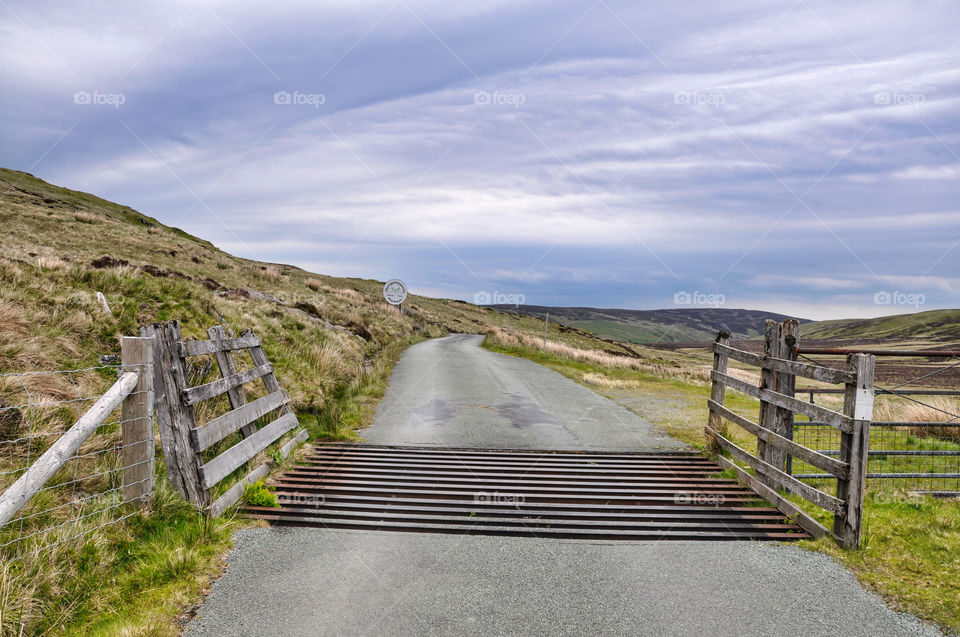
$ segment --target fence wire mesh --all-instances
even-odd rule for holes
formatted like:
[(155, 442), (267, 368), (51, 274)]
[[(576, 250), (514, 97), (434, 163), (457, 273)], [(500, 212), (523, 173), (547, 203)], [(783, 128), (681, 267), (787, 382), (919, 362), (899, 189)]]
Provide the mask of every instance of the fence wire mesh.
[[(0, 528), (0, 555), (5, 560), (16, 560), (26, 555), (33, 555), (82, 537), (134, 515), (139, 508), (125, 502), (121, 491), (123, 470), (147, 461), (125, 464), (126, 448), (148, 446), (153, 450), (155, 442), (152, 433), (143, 440), (123, 440), (121, 434), (125, 421), (119, 407), (106, 417), (101, 425), (14, 516)], [(33, 466), (39, 458), (77, 422), (119, 377), (120, 365), (102, 365), (85, 369), (0, 374), (0, 494), (4, 493)], [(130, 397), (143, 393), (135, 390)]]
[[(960, 361), (894, 360), (877, 358), (877, 381), (873, 420), (870, 429), (870, 442), (867, 472), (868, 490), (896, 491), (953, 497), (960, 495), (960, 392), (956, 385), (956, 373), (960, 367)], [(832, 427), (814, 422), (798, 422), (794, 423), (793, 440), (832, 458), (840, 455), (840, 432)], [(835, 479), (812, 465), (793, 459), (791, 468), (793, 475), (823, 490), (834, 489)], [(821, 388), (814, 388), (809, 398), (831, 409), (840, 409), (843, 396)], [(837, 367), (840, 363), (817, 360), (818, 364)], [(796, 391), (802, 398), (810, 388)]]

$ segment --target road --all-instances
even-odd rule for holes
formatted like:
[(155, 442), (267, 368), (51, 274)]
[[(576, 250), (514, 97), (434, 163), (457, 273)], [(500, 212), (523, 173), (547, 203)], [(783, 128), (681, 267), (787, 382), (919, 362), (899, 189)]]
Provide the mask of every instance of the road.
[(618, 405), (549, 369), (524, 359), (491, 353), (479, 347), (483, 336), (453, 335), (422, 343), (409, 349), (395, 368), (387, 394), (377, 410), (374, 424), (360, 433), (368, 442), (378, 444), (415, 444), (466, 447), (533, 449), (648, 450), (682, 449), (684, 445), (660, 432), (651, 424)]
[[(806, 637), (940, 635), (938, 630), (888, 608), (880, 598), (864, 590), (851, 574), (827, 556), (784, 545), (752, 542), (595, 542), (483, 536), (281, 528), (240, 530), (226, 570), (185, 630), (189, 636), (284, 635), (676, 635), (756, 636), (801, 634)], [(414, 345), (402, 357), (372, 426), (362, 433), (370, 442), (527, 448), (650, 449), (678, 448), (680, 444), (658, 433), (653, 426), (553, 372), (529, 362), (483, 351), (476, 337), (454, 336)]]

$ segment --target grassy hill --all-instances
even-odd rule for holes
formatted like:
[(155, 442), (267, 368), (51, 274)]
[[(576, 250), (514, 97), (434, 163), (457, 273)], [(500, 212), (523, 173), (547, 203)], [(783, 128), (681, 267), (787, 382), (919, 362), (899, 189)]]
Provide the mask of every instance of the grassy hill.
[(905, 342), (915, 346), (925, 343), (933, 344), (960, 343), (960, 309), (936, 310), (868, 319), (848, 319), (821, 321), (801, 325), (801, 338), (823, 340), (852, 340), (860, 343), (879, 342), (889, 345), (893, 343)]
[[(497, 310), (542, 318), (549, 312), (551, 319), (568, 326), (591, 332), (603, 338), (637, 344), (653, 344), (673, 342), (687, 342), (712, 341), (720, 329), (726, 329), (736, 338), (752, 338), (763, 334), (765, 319), (784, 320), (786, 316), (770, 312), (751, 310), (720, 308), (685, 308), (654, 310), (602, 309), (582, 307), (553, 307), (526, 305), (494, 305)], [(810, 322), (805, 319), (800, 319), (801, 323)]]
[[(411, 295), (402, 314), (381, 300), (382, 281), (328, 277), (285, 264), (263, 263), (232, 256), (206, 241), (124, 206), (85, 193), (59, 188), (21, 171), (0, 170), (0, 371), (70, 369), (95, 364), (99, 354), (118, 352), (117, 336), (137, 334), (140, 325), (167, 319), (180, 319), (186, 337), (203, 337), (206, 328), (222, 321), (236, 329), (252, 328), (263, 337), (281, 378), (299, 409), (320, 409), (332, 392), (358, 376), (391, 345), (452, 332), (482, 333), (494, 326), (541, 334), (543, 326), (533, 318), (514, 316), (462, 302)], [(581, 348), (606, 349), (611, 345), (584, 332), (557, 329), (550, 337)], [(112, 314), (104, 313), (94, 295), (99, 291), (106, 296)]]

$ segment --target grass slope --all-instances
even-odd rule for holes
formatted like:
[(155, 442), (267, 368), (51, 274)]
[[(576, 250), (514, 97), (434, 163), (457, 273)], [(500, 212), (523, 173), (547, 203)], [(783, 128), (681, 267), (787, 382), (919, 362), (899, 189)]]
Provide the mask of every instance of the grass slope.
[(651, 310), (604, 309), (581, 307), (555, 307), (524, 305), (494, 305), (495, 308), (503, 311), (542, 318), (549, 312), (551, 319), (565, 325), (589, 331), (603, 338), (639, 344), (712, 341), (720, 329), (726, 329), (736, 338), (752, 338), (763, 334), (765, 319), (784, 320), (786, 316), (770, 312), (725, 308), (683, 308)]
[(922, 343), (960, 343), (960, 309), (936, 310), (868, 319), (848, 319), (821, 321), (801, 325), (801, 338), (810, 339), (838, 339), (868, 342), (881, 340), (885, 343), (908, 342), (914, 345)]

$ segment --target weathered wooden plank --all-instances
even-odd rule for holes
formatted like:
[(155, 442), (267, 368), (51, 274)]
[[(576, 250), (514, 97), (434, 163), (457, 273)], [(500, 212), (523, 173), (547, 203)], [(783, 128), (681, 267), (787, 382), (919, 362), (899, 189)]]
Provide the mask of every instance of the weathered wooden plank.
[(732, 470), (741, 481), (773, 505), (782, 513), (790, 517), (792, 521), (816, 538), (831, 534), (829, 530), (789, 501), (785, 499), (778, 493), (761, 482), (730, 460), (722, 456), (716, 458), (721, 466)]
[(736, 459), (749, 465), (769, 480), (777, 484), (791, 492), (804, 498), (810, 502), (834, 514), (843, 515), (845, 508), (844, 501), (814, 488), (798, 480), (751, 454), (716, 432), (707, 428), (706, 431), (709, 436), (713, 436), (720, 447), (728, 452)]
[(748, 395), (807, 416), (814, 420), (834, 427), (844, 432), (852, 431), (852, 422), (850, 418), (843, 414), (770, 390), (757, 387), (749, 383), (728, 375), (713, 371), (710, 378), (719, 380), (729, 387)]
[[(791, 364), (796, 363), (796, 349), (799, 343), (799, 321), (795, 319), (785, 319), (781, 325), (779, 357)], [(784, 438), (792, 441), (794, 436), (793, 430), (795, 417), (794, 411), (780, 407), (777, 414), (777, 433)], [(776, 391), (790, 397), (795, 397), (796, 375), (785, 371), (777, 371), (777, 382)], [(776, 454), (781, 454), (783, 457), (770, 456), (776, 461), (771, 463), (782, 469), (788, 474), (792, 474), (793, 456), (784, 452), (778, 446), (768, 446), (768, 450)]]
[(215, 485), (288, 431), (298, 425), (298, 420), (293, 412), (287, 412), (249, 437), (238, 443), (204, 465), (202, 472), (204, 487), (209, 488)]
[(145, 503), (154, 489), (155, 473), (153, 363), (153, 346), (156, 338), (121, 337), (121, 353), (122, 369), (127, 372), (135, 372), (138, 376), (138, 382), (134, 390), (122, 403), (121, 439), (122, 443), (122, 495), (126, 502), (139, 501)]
[[(255, 366), (268, 364), (268, 358), (261, 345), (249, 349), (248, 352)], [(264, 376), (262, 380), (268, 392), (275, 392), (280, 390), (280, 385), (273, 372)], [(288, 405), (281, 409), (281, 413), (288, 411), (292, 411), (291, 407)]]
[[(726, 419), (731, 421), (750, 433), (804, 461), (820, 468), (837, 477), (848, 477), (850, 469), (848, 464), (817, 452), (773, 432), (762, 428), (757, 424), (739, 415), (725, 407), (710, 400), (710, 408)], [(716, 427), (711, 428), (717, 431)]]
[(169, 481), (182, 496), (199, 508), (206, 508), (210, 498), (200, 481), (201, 460), (194, 448), (190, 433), (195, 427), (195, 416), (192, 406), (184, 402), (181, 394), (189, 385), (184, 359), (180, 355), (179, 344), (182, 340), (179, 323), (173, 321), (142, 327), (141, 336), (155, 335), (154, 356), (156, 414), (162, 442)]
[(280, 454), (281, 458), (285, 458), (300, 444), (308, 439), (309, 435), (306, 430), (300, 430), (300, 432), (292, 439), (280, 447)]
[[(207, 511), (209, 517), (217, 517), (222, 514), (242, 497), (246, 486), (267, 477), (274, 464), (269, 460), (256, 468), (231, 487), (215, 501), (211, 504)], [(308, 438), (308, 433), (302, 429), (299, 434), (281, 447), (279, 453), (281, 458), (286, 458), (297, 446)]]
[(732, 359), (759, 367), (820, 381), (835, 384), (843, 384), (853, 380), (849, 371), (835, 369), (779, 358), (774, 358), (750, 352), (739, 350), (729, 346), (716, 343), (713, 349), (714, 353), (722, 351)]
[(207, 355), (260, 346), (260, 340), (254, 333), (248, 332), (237, 338), (212, 338), (208, 340), (199, 340), (181, 341), (179, 348), (180, 354), (183, 358), (203, 355)]
[(761, 390), (758, 386), (721, 372), (711, 371), (711, 379), (722, 383), (726, 386), (745, 394), (751, 397), (759, 399)]
[(872, 418), (874, 397), (873, 387), (875, 367), (875, 359), (873, 355), (859, 354), (849, 354), (847, 360), (848, 369), (855, 375), (856, 381), (845, 386), (844, 403), (844, 412), (852, 421), (852, 431), (841, 434), (840, 447), (840, 458), (851, 465), (849, 480), (837, 480), (837, 497), (847, 501), (848, 505), (845, 515), (834, 517), (834, 533), (843, 545), (849, 547), (859, 547), (862, 529), (862, 509), (868, 460), (870, 422)]
[[(711, 403), (722, 406), (725, 399), (725, 386), (721, 381), (713, 380), (711, 384), (711, 396), (708, 405)], [(723, 374), (726, 374), (728, 366), (728, 357), (726, 352), (722, 349), (714, 349), (713, 371)], [(708, 424), (714, 430), (719, 431), (723, 431), (723, 423), (720, 414), (711, 407), (708, 416)], [(715, 345), (725, 348), (730, 338), (730, 333), (724, 330), (720, 330), (716, 338)], [(719, 449), (713, 449), (715, 453)]]
[(249, 425), (270, 412), (286, 404), (290, 399), (284, 390), (280, 390), (258, 399), (212, 420), (206, 424), (194, 430), (194, 440), (198, 451), (203, 451), (233, 433)]
[(272, 373), (274, 368), (269, 363), (238, 373), (226, 378), (221, 379), (195, 387), (185, 389), (182, 394), (187, 405), (192, 405), (220, 395), (235, 387)]
[(218, 517), (231, 506), (237, 502), (243, 495), (247, 485), (254, 483), (268, 476), (271, 468), (268, 463), (263, 463), (257, 467), (232, 486), (213, 502), (207, 510), (208, 517)]
[[(759, 426), (764, 429), (775, 431), (779, 434), (783, 433), (777, 426), (778, 407), (763, 396), (763, 391), (777, 391), (776, 372), (767, 367), (763, 367), (760, 374), (761, 402), (759, 417)], [(768, 318), (765, 322), (764, 349), (764, 358), (778, 358), (780, 354), (781, 332), (781, 326), (778, 322)], [(765, 462), (770, 462), (770, 451), (765, 440), (758, 438), (756, 445), (756, 454), (759, 459)], [(761, 473), (757, 478), (772, 488), (776, 488), (777, 484), (765, 475)], [(784, 469), (783, 464), (773, 465), (779, 469)]]
[(6, 524), (68, 460), (135, 388), (138, 382), (138, 373), (126, 372), (120, 378), (86, 413), (20, 476), (18, 480), (0, 496), (0, 526)]
[[(236, 367), (230, 351), (218, 351), (213, 354), (223, 378), (227, 378), (237, 373)], [(242, 385), (227, 390), (230, 405), (232, 409), (238, 409), (247, 403), (246, 393)], [(217, 325), (207, 329), (209, 337), (215, 341), (223, 341), (229, 337), (222, 325)], [(247, 437), (256, 431), (255, 425), (247, 424), (240, 429), (242, 437)]]

